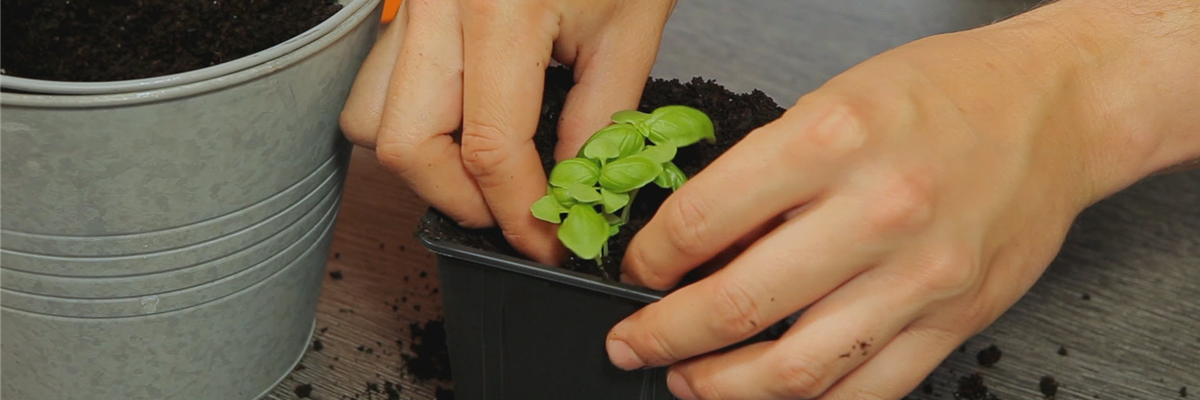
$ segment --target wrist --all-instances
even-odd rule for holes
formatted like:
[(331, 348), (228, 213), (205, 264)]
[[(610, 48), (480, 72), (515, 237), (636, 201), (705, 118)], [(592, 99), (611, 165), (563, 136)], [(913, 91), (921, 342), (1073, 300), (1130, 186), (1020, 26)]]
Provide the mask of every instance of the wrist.
[(1152, 174), (1194, 164), (1200, 157), (1200, 112), (1196, 111), (1200, 94), (1200, 0), (1163, 0), (1139, 2), (1096, 0), (1063, 0), (996, 25), (994, 29), (1022, 31), (1018, 36), (1033, 40), (1019, 45), (1035, 49), (1025, 53), (1037, 59), (1026, 61), (1030, 74), (1048, 77), (1043, 83), (1046, 89), (1061, 91), (1062, 104), (1049, 104), (1055, 115), (1046, 115), (1049, 134), (1072, 137), (1067, 145), (1078, 144), (1077, 163), (1086, 164), (1083, 178), (1090, 188), (1087, 203), (1095, 202)]

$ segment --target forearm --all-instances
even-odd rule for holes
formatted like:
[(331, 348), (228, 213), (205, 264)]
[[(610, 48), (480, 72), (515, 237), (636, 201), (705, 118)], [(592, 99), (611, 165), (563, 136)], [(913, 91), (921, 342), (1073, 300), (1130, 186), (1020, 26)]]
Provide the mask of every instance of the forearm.
[(1062, 0), (1006, 21), (995, 28), (1024, 30), (1026, 36), (1041, 38), (1034, 47), (1050, 57), (1026, 62), (1060, 73), (1056, 80), (1048, 81), (1070, 94), (1070, 111), (1063, 116), (1071, 122), (1064, 124), (1084, 135), (1082, 143), (1094, 149), (1086, 156), (1092, 164), (1090, 174), (1097, 179), (1098, 197), (1103, 197), (1149, 175), (1171, 169), (1199, 168), (1200, 155), (1200, 0)]

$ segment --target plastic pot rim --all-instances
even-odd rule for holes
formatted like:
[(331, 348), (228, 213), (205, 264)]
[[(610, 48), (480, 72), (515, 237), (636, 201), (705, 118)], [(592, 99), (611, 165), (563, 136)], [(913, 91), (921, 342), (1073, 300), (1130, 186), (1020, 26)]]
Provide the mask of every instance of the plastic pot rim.
[(332, 32), (341, 25), (367, 3), (380, 0), (347, 0), (337, 13), (313, 27), (280, 43), (254, 53), (222, 63), (198, 69), (166, 75), (138, 79), (90, 82), (86, 81), (64, 81), (37, 79), (12, 76), (4, 76), (0, 83), (0, 88), (27, 92), (31, 94), (76, 95), (96, 95), (140, 92), (194, 83), (232, 74), (271, 61), (296, 50)]
[[(329, 29), (321, 34), (313, 34), (311, 30), (296, 37), (312, 38), (303, 44), (289, 42), (288, 50), (244, 68), (202, 78), (167, 82), (157, 87), (139, 87), (130, 92), (71, 94), (0, 92), (0, 103), (5, 107), (54, 108), (62, 109), (129, 106), (193, 96), (234, 86), (270, 75), (277, 71), (290, 67), (332, 46), (333, 42), (341, 40), (352, 31), (362, 26), (383, 0), (350, 0), (351, 2), (331, 18), (314, 28)], [(199, 73), (225, 64), (220, 64), (182, 74)], [(2, 77), (8, 90), (7, 83), (16, 77)], [(69, 93), (80, 93), (73, 88)]]
[[(669, 292), (658, 291), (621, 282), (607, 280), (594, 276), (558, 267), (454, 243), (432, 237), (424, 231), (418, 231), (417, 238), (426, 249), (440, 256), (453, 258), (488, 267), (529, 276), (540, 279), (644, 303), (653, 303), (665, 297)], [(438, 217), (435, 211), (431, 210), (422, 217), (422, 222), (429, 222)]]

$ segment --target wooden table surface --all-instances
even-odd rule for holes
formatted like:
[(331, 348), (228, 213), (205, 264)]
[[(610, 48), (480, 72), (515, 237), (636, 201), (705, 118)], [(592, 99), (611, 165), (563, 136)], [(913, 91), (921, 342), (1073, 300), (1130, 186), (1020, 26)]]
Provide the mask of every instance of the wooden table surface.
[[(1149, 179), (1089, 209), (1079, 219), (1057, 260), (1034, 288), (991, 327), (965, 344), (966, 351), (953, 353), (928, 379), (931, 395), (917, 389), (912, 398), (952, 399), (957, 377), (980, 371), (991, 391), (1003, 399), (1041, 399), (1037, 382), (1048, 374), (1061, 384), (1058, 399), (1175, 399), (1185, 385), (1200, 397), (1200, 171)], [(408, 353), (409, 324), (438, 318), (441, 308), (435, 260), (413, 237), (416, 222), (427, 206), (396, 179), (378, 167), (371, 152), (357, 148), (352, 163), (328, 269), (341, 273), (342, 279), (326, 278), (319, 306), (317, 339), (324, 345), (321, 351), (310, 350), (302, 361), (303, 368), (290, 375), (267, 399), (294, 399), (297, 385), (312, 385), (312, 399), (388, 399), (382, 388), (387, 381), (401, 386), (400, 399), (432, 399), (441, 382), (419, 382), (403, 373), (402, 354)], [(826, 1), (766, 0), (692, 0), (680, 2), (668, 25), (654, 76), (687, 79), (696, 76), (713, 79), (736, 91), (761, 89), (785, 106), (839, 72), (886, 49), (923, 36), (982, 25), (1030, 7), (1033, 1), (969, 0), (848, 0)], [(979, 367), (974, 354), (993, 343), (1004, 352), (1000, 362), (991, 368)]]

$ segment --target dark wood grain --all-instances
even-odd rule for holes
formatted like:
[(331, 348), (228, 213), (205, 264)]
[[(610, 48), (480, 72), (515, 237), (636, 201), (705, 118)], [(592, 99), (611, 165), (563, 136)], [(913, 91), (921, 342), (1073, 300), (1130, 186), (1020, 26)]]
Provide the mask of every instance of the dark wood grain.
[[(1030, 292), (992, 326), (966, 343), (966, 353), (954, 352), (928, 379), (934, 393), (913, 392), (914, 399), (952, 399), (957, 376), (978, 372), (1001, 399), (1041, 399), (1037, 381), (1050, 374), (1062, 385), (1057, 399), (1175, 399), (1184, 385), (1200, 396), (1200, 248), (1200, 171), (1149, 179), (1088, 209), (1078, 220), (1054, 263)], [(878, 53), (923, 36), (977, 27), (1033, 7), (1034, 1), (964, 0), (848, 0), (826, 1), (761, 0), (682, 0), (668, 25), (653, 76), (686, 79), (697, 76), (716, 80), (736, 91), (762, 90), (786, 106), (838, 73)], [(431, 399), (437, 383), (420, 383), (402, 375), (401, 352), (407, 349), (408, 323), (434, 318), (441, 311), (434, 259), (413, 240), (412, 230), (426, 206), (399, 182), (377, 166), (370, 151), (357, 150), (337, 230), (329, 270), (342, 272), (345, 279), (324, 282), (318, 325), (325, 348), (320, 352), (310, 351), (303, 362), (306, 368), (291, 375), (268, 399), (294, 399), (293, 388), (302, 383), (314, 385), (313, 399), (387, 398), (380, 393), (367, 393), (366, 382), (397, 382), (403, 385), (402, 399)], [(994, 343), (1004, 352), (1000, 362), (990, 368), (979, 367), (974, 353)], [(361, 345), (374, 348), (371, 355), (355, 349)]]

